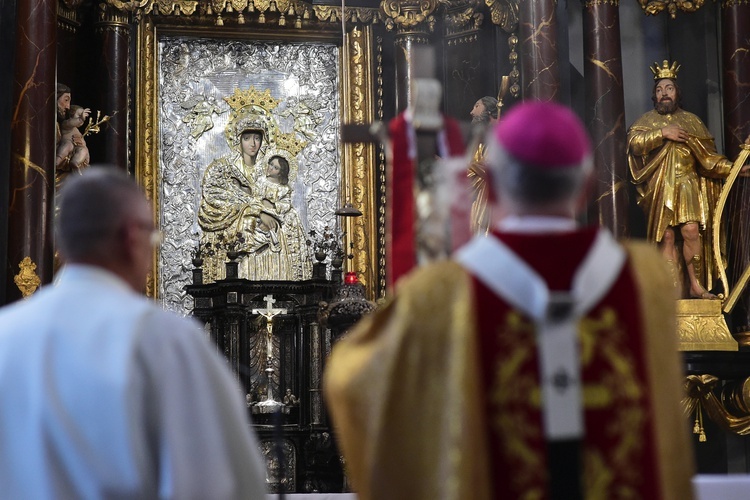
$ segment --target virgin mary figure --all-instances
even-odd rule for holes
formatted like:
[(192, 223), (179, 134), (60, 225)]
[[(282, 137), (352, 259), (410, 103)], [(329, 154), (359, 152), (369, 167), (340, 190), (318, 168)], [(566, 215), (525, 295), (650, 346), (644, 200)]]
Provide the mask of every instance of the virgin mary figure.
[(204, 280), (213, 281), (225, 278), (225, 263), (230, 256), (238, 260), (239, 277), (254, 280), (309, 280), (311, 273), (310, 259), (305, 249), (304, 229), (296, 211), (291, 205), (291, 190), (288, 185), (289, 171), (289, 159), (277, 154), (275, 164), (281, 159), (287, 162), (286, 184), (277, 183), (278, 171), (269, 178), (265, 151), (270, 149), (274, 127), (269, 117), (260, 110), (248, 111), (242, 110), (233, 116), (227, 126), (225, 133), (232, 152), (211, 162), (203, 176), (198, 221), (203, 233), (200, 246), (211, 251), (204, 252)]

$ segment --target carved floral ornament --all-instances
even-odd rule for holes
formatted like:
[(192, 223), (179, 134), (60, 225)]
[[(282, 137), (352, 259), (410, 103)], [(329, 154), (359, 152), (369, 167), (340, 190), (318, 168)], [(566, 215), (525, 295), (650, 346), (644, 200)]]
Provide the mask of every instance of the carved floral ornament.
[(695, 12), (704, 4), (704, 0), (696, 0), (692, 1), (688, 0), (639, 0), (642, 8), (647, 15), (656, 15), (666, 9), (669, 13), (671, 18), (675, 20), (678, 9), (687, 12)]
[(106, 0), (106, 3), (119, 10), (130, 12), (140, 15), (153, 13), (162, 15), (177, 14), (190, 15), (194, 13), (198, 5), (198, 0)]
[(440, 3), (445, 3), (447, 0), (381, 0), (381, 9), (385, 17), (386, 29), (391, 30), (396, 26), (401, 30), (408, 30), (413, 29), (426, 22), (431, 32), (435, 24), (433, 14)]
[(446, 13), (445, 18), (446, 28), (449, 34), (463, 33), (480, 30), (484, 17), (483, 13), (478, 12), (475, 5), (468, 5), (459, 10), (450, 11)]
[(490, 9), (492, 23), (501, 27), (505, 32), (510, 33), (516, 30), (519, 18), (519, 0), (485, 0), (485, 3)]

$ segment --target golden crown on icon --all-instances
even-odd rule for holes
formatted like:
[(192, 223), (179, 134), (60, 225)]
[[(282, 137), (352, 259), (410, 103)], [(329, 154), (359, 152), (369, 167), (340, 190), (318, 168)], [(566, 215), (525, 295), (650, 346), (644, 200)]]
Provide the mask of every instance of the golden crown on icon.
[(668, 60), (664, 60), (661, 67), (659, 67), (657, 62), (653, 63), (655, 64), (649, 68), (654, 75), (654, 80), (666, 79), (664, 78), (675, 80), (679, 71), (681, 67), (675, 60), (670, 67)]
[(299, 153), (307, 146), (308, 142), (297, 137), (294, 132), (288, 133), (278, 132), (275, 138), (275, 145), (278, 149), (287, 151), (296, 158)]
[(261, 108), (268, 112), (276, 108), (281, 101), (272, 97), (269, 88), (262, 92), (251, 86), (249, 89), (242, 91), (238, 88), (235, 88), (234, 94), (224, 98), (231, 108), (235, 111), (248, 107), (256, 106)]

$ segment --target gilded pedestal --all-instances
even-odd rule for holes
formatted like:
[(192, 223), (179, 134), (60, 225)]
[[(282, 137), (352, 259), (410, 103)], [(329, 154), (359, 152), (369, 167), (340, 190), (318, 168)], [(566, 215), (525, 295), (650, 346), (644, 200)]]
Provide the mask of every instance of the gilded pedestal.
[(722, 302), (718, 300), (686, 299), (677, 301), (677, 327), (680, 351), (738, 351), (738, 345), (730, 333), (722, 313)]

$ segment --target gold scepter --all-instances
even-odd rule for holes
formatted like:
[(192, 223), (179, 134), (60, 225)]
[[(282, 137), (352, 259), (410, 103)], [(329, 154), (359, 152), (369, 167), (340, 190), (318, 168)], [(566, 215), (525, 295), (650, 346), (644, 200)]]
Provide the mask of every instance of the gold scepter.
[(497, 115), (498, 119), (500, 118), (505, 96), (510, 88), (510, 79), (508, 75), (506, 75), (501, 77), (501, 83), (498, 91), (497, 98)]
[(97, 115), (95, 120), (90, 118), (86, 126), (82, 135), (85, 136), (92, 134), (99, 133), (101, 129), (101, 125), (106, 123), (116, 114), (116, 110), (111, 116), (107, 115), (101, 116), (101, 111), (97, 111)]

